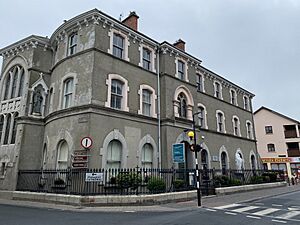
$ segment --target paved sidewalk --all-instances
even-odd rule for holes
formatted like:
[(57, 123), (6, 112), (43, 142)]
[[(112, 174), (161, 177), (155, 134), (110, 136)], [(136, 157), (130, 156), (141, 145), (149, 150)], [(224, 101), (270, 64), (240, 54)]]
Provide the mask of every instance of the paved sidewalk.
[[(161, 212), (172, 211), (193, 210), (197, 208), (197, 200), (190, 201), (186, 202), (172, 203), (150, 206), (128, 206), (100, 207), (87, 207), (77, 206), (63, 205), (43, 203), (36, 202), (24, 201), (8, 200), (0, 199), (0, 204), (22, 206), (30, 207), (47, 208), (61, 210), (65, 210), (85, 212), (131, 212), (142, 211)], [(299, 185), (287, 186), (285, 187), (253, 191), (232, 194), (228, 195), (216, 196), (208, 196), (202, 198), (202, 207), (213, 207), (235, 203), (247, 202), (252, 200), (257, 199), (265, 198), (291, 192), (300, 191), (300, 183)]]

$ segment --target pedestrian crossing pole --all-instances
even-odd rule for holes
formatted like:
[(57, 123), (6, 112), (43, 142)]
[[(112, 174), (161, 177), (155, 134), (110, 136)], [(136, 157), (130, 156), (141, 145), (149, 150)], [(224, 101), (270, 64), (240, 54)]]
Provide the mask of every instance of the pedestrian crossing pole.
[(193, 149), (195, 156), (195, 161), (196, 179), (197, 197), (198, 208), (199, 207), (201, 206), (201, 195), (200, 182), (200, 178), (199, 169), (197, 151), (198, 153), (197, 142), (196, 136), (195, 119), (195, 115), (197, 115), (201, 112), (198, 112), (193, 114), (193, 131), (190, 131), (188, 134), (189, 137), (194, 139), (194, 144)]

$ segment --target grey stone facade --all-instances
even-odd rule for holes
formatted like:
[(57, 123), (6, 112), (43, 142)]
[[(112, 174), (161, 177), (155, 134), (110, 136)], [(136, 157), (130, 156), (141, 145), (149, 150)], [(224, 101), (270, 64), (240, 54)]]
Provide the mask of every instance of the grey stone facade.
[[(184, 50), (166, 42), (160, 43), (129, 27), (123, 23), (95, 9), (73, 18), (63, 24), (49, 38), (31, 36), (0, 50), (0, 54), (4, 57), (0, 86), (1, 101), (0, 110), (0, 129), (1, 134), (0, 157), (1, 170), (0, 179), (0, 189), (15, 189), (18, 170), (31, 169), (52, 169), (72, 167), (73, 152), (83, 149), (80, 142), (83, 137), (92, 137), (93, 145), (88, 151), (88, 168), (117, 167), (138, 167), (168, 168), (172, 167), (172, 144), (191, 141), (183, 130), (192, 128), (192, 114), (198, 111), (198, 107), (203, 107), (203, 126), (199, 125), (196, 115), (197, 135), (206, 137), (201, 143), (204, 150), (203, 166), (218, 169), (222, 167), (236, 169), (236, 153), (243, 157), (243, 168), (257, 168), (256, 157), (256, 148), (251, 101), (254, 95), (202, 66), (200, 60), (188, 54)], [(188, 149), (186, 167), (193, 168), (194, 159), (192, 154)], [(202, 77), (201, 86), (197, 85), (197, 74)], [(230, 93), (234, 93), (234, 104)], [(20, 94), (16, 93), (16, 89), (21, 89)], [(215, 97), (218, 87), (219, 97)]]

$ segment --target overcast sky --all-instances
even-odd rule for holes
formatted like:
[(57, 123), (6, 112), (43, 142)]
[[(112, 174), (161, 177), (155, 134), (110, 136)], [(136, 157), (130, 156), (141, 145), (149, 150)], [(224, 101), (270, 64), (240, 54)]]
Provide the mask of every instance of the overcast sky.
[(180, 38), (186, 42), (186, 51), (203, 61), (202, 65), (251, 92), (255, 94), (253, 104), (255, 110), (263, 105), (300, 121), (299, 88), (300, 72), (300, 0), (183, 0), (98, 0), (53, 0), (49, 1), (37, 0), (0, 0), (0, 49), (32, 34), (50, 37), (54, 30), (62, 24), (64, 19), (69, 19), (86, 11), (96, 8), (118, 19), (121, 13), (126, 17), (130, 11), (135, 11), (140, 16), (139, 23), (139, 31), (160, 42), (165, 41), (173, 43)]

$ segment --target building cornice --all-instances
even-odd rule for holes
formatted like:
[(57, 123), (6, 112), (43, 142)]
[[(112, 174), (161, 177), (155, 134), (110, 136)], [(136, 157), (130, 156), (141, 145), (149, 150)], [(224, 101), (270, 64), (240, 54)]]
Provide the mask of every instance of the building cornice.
[(18, 55), (21, 51), (22, 52), (26, 51), (30, 49), (34, 49), (38, 47), (40, 47), (44, 48), (44, 51), (51, 49), (50, 43), (48, 38), (46, 38), (34, 35), (32, 35), (30, 36), (25, 38), (0, 50), (0, 57), (1, 55), (4, 59), (9, 57)]

